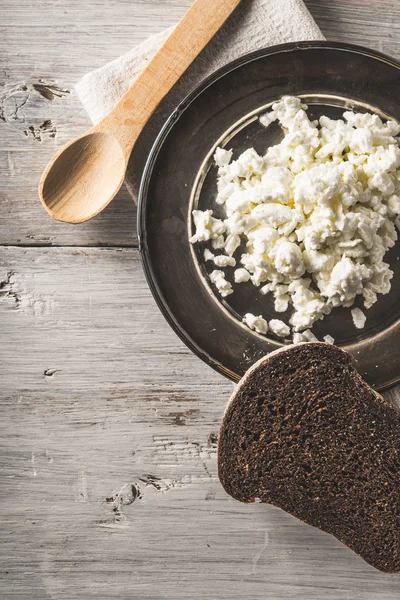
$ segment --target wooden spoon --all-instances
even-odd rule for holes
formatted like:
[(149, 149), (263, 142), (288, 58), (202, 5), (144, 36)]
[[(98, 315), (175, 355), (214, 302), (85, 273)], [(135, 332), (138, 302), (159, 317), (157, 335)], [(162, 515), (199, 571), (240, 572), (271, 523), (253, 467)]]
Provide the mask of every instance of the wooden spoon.
[(132, 86), (107, 116), (86, 133), (67, 144), (53, 158), (42, 175), (39, 186), (39, 196), (48, 213), (57, 220), (73, 223), (81, 223), (95, 216), (109, 204), (122, 185), (131, 151), (144, 126), (159, 103), (223, 24), (241, 0), (196, 0), (179, 24)]

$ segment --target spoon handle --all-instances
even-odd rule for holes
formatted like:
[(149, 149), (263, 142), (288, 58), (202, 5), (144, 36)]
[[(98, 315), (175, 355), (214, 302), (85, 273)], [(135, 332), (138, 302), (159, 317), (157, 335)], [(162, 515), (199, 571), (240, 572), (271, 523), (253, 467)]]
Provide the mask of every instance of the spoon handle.
[(144, 126), (159, 103), (171, 89), (200, 52), (213, 37), (240, 2), (240, 0), (196, 0), (192, 6), (138, 78), (113, 109), (94, 129), (101, 131), (112, 132), (117, 139), (126, 155), (130, 154), (132, 148)]

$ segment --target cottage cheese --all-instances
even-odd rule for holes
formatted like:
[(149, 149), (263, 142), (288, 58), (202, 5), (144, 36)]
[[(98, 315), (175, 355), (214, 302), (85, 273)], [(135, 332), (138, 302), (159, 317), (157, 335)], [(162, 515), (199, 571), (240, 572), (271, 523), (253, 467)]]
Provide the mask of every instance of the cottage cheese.
[(289, 326), (284, 323), (283, 321), (276, 319), (272, 319), (269, 323), (269, 329), (276, 335), (283, 338), (289, 336), (290, 334), (290, 330)]
[[(222, 268), (235, 267), (233, 283), (251, 282), (262, 294), (272, 294), (276, 312), (285, 313), (291, 306), (292, 312), (287, 318), (296, 341), (310, 341), (310, 327), (337, 306), (352, 307), (356, 296), (362, 296), (365, 308), (370, 308), (377, 300), (377, 294), (388, 294), (393, 274), (383, 257), (396, 242), (400, 225), (400, 151), (398, 138), (400, 125), (392, 121), (385, 123), (376, 115), (345, 112), (341, 120), (333, 120), (323, 115), (317, 122), (310, 120), (300, 99), (286, 96), (259, 120), (265, 127), (277, 120), (286, 134), (281, 142), (269, 148), (264, 156), (259, 156), (254, 149), (248, 149), (234, 161), (232, 151), (218, 148), (214, 159), (218, 167), (218, 190), (216, 202), (223, 207), (225, 215), (223, 219), (215, 219), (211, 210), (193, 210), (195, 233), (190, 242), (209, 242), (211, 248), (222, 253), (216, 257), (210, 252), (204, 257)], [(269, 322), (248, 313), (244, 318), (245, 324), (259, 333), (271, 332), (280, 337), (288, 337), (291, 333), (288, 324), (276, 319)], [(210, 279), (223, 297), (235, 291), (223, 271), (212, 271)], [(352, 315), (357, 328), (363, 321), (355, 308)], [(243, 242), (246, 246), (245, 251), (236, 252)], [(331, 344), (330, 335), (325, 340)]]
[(250, 329), (254, 330), (258, 333), (265, 335), (268, 331), (269, 327), (268, 328), (268, 323), (261, 315), (257, 317), (250, 313), (248, 313), (244, 316), (243, 321)]
[(232, 257), (224, 255), (213, 256), (213, 260), (217, 267), (232, 267), (236, 266), (236, 260)]
[(232, 286), (230, 282), (226, 280), (224, 272), (219, 270), (214, 270), (210, 275), (210, 280), (216, 287), (218, 291), (222, 297), (226, 297), (233, 293)]
[(365, 325), (366, 321), (366, 316), (361, 309), (357, 308), (354, 308), (351, 312), (353, 321), (356, 328), (359, 329), (363, 329)]
[[(295, 344), (309, 342), (318, 342), (318, 341), (317, 337), (313, 334), (311, 330), (308, 329), (301, 333), (294, 333), (293, 336), (293, 341)], [(325, 336), (323, 340), (327, 343), (334, 343), (334, 339), (330, 336)], [(331, 342), (327, 340), (332, 340)]]
[(250, 274), (247, 270), (243, 268), (240, 268), (234, 271), (234, 279), (235, 283), (247, 283), (250, 279)]

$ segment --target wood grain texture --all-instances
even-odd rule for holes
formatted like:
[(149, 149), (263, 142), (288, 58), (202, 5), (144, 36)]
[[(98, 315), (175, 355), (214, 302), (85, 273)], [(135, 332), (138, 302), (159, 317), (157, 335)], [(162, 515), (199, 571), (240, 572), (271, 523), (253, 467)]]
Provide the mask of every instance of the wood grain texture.
[[(136, 231), (136, 208), (126, 190), (122, 190), (115, 201), (94, 221), (75, 227), (52, 221), (38, 201), (37, 188), (40, 175), (53, 154), (68, 141), (86, 130), (90, 124), (72, 88), (83, 74), (120, 55), (149, 36), (178, 22), (191, 4), (191, 0), (137, 1), (118, 0), (108, 3), (92, 0), (83, 4), (77, 0), (68, 0), (60, 4), (57, 0), (33, 2), (22, 0), (16, 4), (9, 0), (3, 0), (1, 4), (0, 35), (0, 171), (3, 175), (0, 184), (0, 201), (2, 208), (2, 244), (134, 246), (137, 242)], [(38, 90), (38, 85), (44, 85), (46, 89), (54, 84), (62, 89), (51, 101)]]
[(356, 600), (395, 600), (400, 590), (399, 579), (377, 573), (337, 541), (268, 506), (245, 506), (234, 502), (221, 490), (216, 471), (216, 436), (224, 408), (234, 386), (201, 363), (177, 339), (160, 314), (147, 288), (136, 249), (78, 249), (3, 248), (0, 265), (2, 282), (0, 305), (1, 332), (8, 343), (1, 346), (2, 382), (0, 481), (2, 524), (0, 531), (2, 576), (0, 584), (1, 597), (45, 599), (115, 598), (126, 599), (231, 599), (239, 587), (243, 597), (266, 599), (297, 598), (312, 600), (346, 598)]
[[(152, 299), (143, 276), (136, 248), (135, 209), (126, 192), (97, 218), (77, 228), (53, 222), (37, 202), (36, 189), (39, 174), (56, 148), (87, 128), (88, 122), (74, 95), (66, 93), (83, 73), (122, 53), (145, 37), (178, 21), (191, 2), (187, 0), (114, 0), (108, 3), (48, 0), (37, 2), (2, 0), (0, 31), (0, 174), (1, 223), (0, 228), (0, 359), (3, 368), (0, 389), (0, 598), (6, 600), (87, 600), (137, 600), (230, 600), (239, 596), (253, 600), (397, 600), (400, 593), (400, 578), (377, 573), (333, 538), (300, 523), (276, 509), (265, 506), (243, 506), (228, 499), (216, 479), (215, 437), (232, 385), (192, 355), (169, 328)], [(400, 1), (381, 0), (305, 0), (327, 37), (371, 46), (400, 57)], [(395, 402), (400, 400), (399, 388), (384, 394)]]

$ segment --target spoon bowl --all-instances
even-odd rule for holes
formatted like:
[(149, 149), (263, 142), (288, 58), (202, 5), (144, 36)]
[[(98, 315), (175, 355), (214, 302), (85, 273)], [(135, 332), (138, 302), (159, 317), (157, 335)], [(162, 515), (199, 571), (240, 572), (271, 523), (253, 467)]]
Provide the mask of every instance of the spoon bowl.
[(105, 208), (118, 191), (123, 183), (127, 164), (125, 155), (118, 141), (113, 134), (100, 131), (86, 133), (81, 137), (74, 140), (62, 149), (54, 158), (49, 168), (42, 177), (40, 184), (40, 197), (46, 209), (55, 219), (71, 223), (81, 223), (93, 217)]

